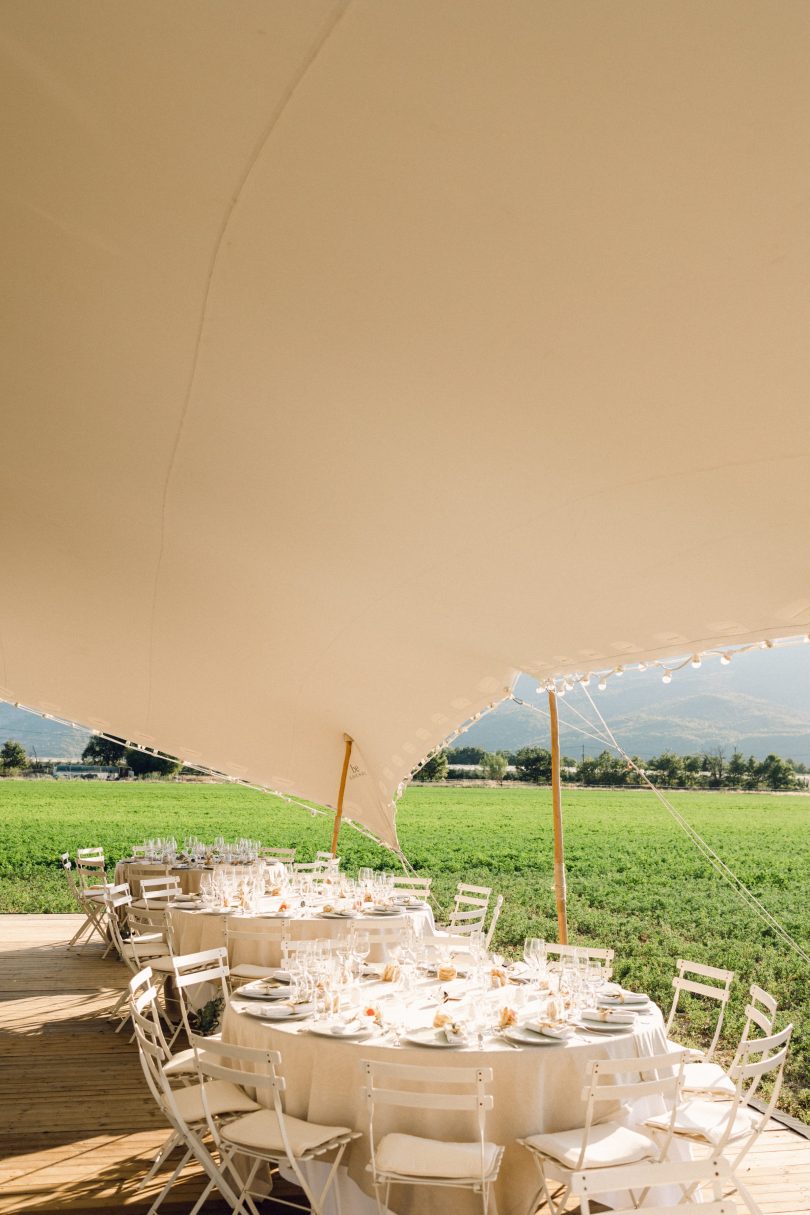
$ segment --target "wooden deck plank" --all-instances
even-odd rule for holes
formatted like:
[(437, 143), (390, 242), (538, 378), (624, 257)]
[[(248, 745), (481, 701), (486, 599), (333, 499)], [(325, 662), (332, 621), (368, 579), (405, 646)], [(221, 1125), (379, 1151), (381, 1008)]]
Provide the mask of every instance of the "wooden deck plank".
[[(124, 971), (116, 961), (104, 958), (100, 942), (72, 951), (65, 947), (80, 921), (78, 916), (36, 916), (0, 916), (0, 1215), (24, 1212), (39, 1215), (110, 1215), (121, 1210), (144, 1215), (162, 1185), (166, 1172), (142, 1191), (135, 1190), (168, 1131), (145, 1087), (135, 1049), (106, 1016), (124, 983)], [(765, 1215), (810, 1215), (810, 1140), (774, 1121), (750, 1156), (744, 1177)], [(195, 1168), (174, 1188), (162, 1209), (167, 1215), (188, 1211), (201, 1190), (200, 1170)], [(206, 1215), (225, 1215), (227, 1204), (213, 1199), (205, 1206)], [(262, 1208), (267, 1215), (287, 1209), (268, 1202)]]

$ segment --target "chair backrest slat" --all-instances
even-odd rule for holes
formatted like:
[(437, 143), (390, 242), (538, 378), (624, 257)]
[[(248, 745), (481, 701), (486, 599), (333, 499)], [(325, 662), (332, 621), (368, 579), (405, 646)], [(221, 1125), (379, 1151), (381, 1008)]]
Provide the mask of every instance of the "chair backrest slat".
[[(683, 992), (713, 1000), (719, 1005), (713, 1037), (709, 1046), (703, 1056), (705, 1060), (711, 1059), (718, 1043), (731, 988), (734, 978), (734, 972), (678, 958), (678, 973), (673, 977), (672, 984), (674, 995), (665, 1026), (666, 1034), (670, 1034), (677, 1014), (680, 997)], [(715, 979), (718, 985), (700, 982), (700, 979)], [(698, 981), (689, 977), (698, 974)]]

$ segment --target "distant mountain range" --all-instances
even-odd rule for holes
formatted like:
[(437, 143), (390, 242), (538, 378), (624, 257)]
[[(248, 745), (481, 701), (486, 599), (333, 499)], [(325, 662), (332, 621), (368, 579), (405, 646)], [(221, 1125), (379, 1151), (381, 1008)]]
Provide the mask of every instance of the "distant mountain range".
[[(720, 666), (717, 659), (706, 658), (699, 671), (687, 666), (665, 686), (658, 671), (630, 672), (621, 678), (612, 677), (605, 692), (596, 691), (592, 680), (589, 691), (623, 748), (646, 759), (667, 749), (684, 755), (719, 746), (763, 758), (770, 752), (810, 764), (810, 645), (738, 655), (728, 667)], [(514, 750), (527, 745), (549, 746), (549, 722), (530, 709), (507, 702), (472, 726), (454, 745), (474, 745), (489, 750)], [(592, 721), (597, 720), (584, 695), (578, 689), (559, 701), (562, 751), (569, 756), (593, 755), (603, 749), (602, 744), (565, 726), (566, 721), (585, 727), (567, 705), (567, 701)], [(523, 699), (546, 709), (547, 696), (537, 694), (535, 681), (522, 676), (515, 693)]]
[[(770, 752), (810, 764), (810, 645), (738, 655), (727, 668), (708, 657), (698, 671), (688, 666), (664, 686), (658, 671), (630, 672), (620, 678), (613, 677), (603, 693), (591, 688), (592, 696), (625, 749), (646, 759), (666, 749), (683, 754), (720, 746), (762, 758)], [(31, 755), (52, 758), (79, 758), (89, 736), (85, 731), (67, 727), (0, 703), (0, 746), (8, 737), (20, 741)], [(468, 744), (490, 750), (515, 750), (524, 745), (549, 745), (548, 721), (531, 710), (508, 701), (473, 726), (455, 745)], [(573, 757), (598, 753), (603, 746), (565, 726), (566, 720), (583, 725), (567, 705), (568, 698), (560, 700), (562, 752)], [(515, 691), (523, 699), (546, 709), (546, 695), (537, 695), (535, 681), (522, 676)], [(587, 716), (593, 715), (582, 692), (569, 693), (570, 703)]]

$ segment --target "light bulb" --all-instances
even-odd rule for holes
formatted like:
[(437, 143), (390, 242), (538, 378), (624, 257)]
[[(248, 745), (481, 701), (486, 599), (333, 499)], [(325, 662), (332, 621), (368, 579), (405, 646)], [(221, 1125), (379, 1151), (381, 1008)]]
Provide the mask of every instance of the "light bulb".
[(773, 641), (768, 639), (762, 641), (761, 646), (762, 649), (768, 649), (773, 648)]
[(579, 680), (583, 687), (587, 688), (590, 684), (591, 674), (589, 673), (584, 677)]
[(638, 671), (642, 672), (647, 670), (647, 663), (641, 662), (643, 663), (638, 664)]
[(691, 666), (696, 669), (700, 668), (702, 664), (701, 657), (698, 655), (694, 655), (691, 660)]
[(598, 684), (598, 690), (605, 691), (607, 686), (607, 682), (605, 678), (601, 678)]
[(662, 677), (662, 681), (665, 685), (671, 683), (672, 679), (672, 675), (670, 671), (666, 671)]
[(722, 653), (720, 659), (721, 665), (729, 665), (731, 662), (731, 656), (727, 653)]
[(617, 667), (616, 666), (614, 674), (617, 676), (622, 676), (624, 673), (624, 669), (621, 665)]

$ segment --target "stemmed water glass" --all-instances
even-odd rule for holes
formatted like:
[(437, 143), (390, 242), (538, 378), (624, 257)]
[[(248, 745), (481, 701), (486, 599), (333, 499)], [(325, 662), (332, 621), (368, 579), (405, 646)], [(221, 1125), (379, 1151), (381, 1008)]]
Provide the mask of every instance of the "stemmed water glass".
[(545, 969), (546, 965), (546, 955), (545, 942), (542, 938), (526, 937), (524, 944), (524, 958), (534, 978), (539, 978)]
[(357, 964), (358, 977), (361, 977), (363, 962), (368, 958), (370, 951), (370, 939), (368, 931), (359, 929), (353, 932), (350, 941), (350, 945), (352, 957)]

